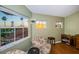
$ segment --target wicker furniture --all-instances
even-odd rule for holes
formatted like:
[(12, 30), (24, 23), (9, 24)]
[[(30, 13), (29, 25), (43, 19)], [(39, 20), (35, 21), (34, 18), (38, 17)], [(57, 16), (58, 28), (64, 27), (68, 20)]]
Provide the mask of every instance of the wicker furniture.
[(79, 34), (78, 34), (74, 36), (74, 40), (75, 48), (79, 49)]
[(53, 37), (48, 37), (48, 42), (51, 44), (55, 44), (55, 38)]
[(63, 34), (62, 33), (61, 38), (62, 43), (64, 43), (68, 45), (69, 45), (73, 44), (71, 43), (72, 39), (72, 36), (70, 35)]

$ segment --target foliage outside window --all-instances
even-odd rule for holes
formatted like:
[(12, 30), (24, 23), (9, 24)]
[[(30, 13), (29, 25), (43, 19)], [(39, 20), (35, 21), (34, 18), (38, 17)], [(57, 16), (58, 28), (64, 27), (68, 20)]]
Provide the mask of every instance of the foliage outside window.
[(0, 11), (0, 46), (2, 46), (15, 41), (20, 40), (23, 38), (24, 38), (28, 36), (28, 18), (20, 15), (9, 15), (11, 14), (7, 15), (4, 13)]

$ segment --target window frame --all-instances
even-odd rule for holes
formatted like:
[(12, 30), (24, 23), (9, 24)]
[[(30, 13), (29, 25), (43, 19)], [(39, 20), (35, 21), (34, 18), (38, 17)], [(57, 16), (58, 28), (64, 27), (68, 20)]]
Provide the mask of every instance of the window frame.
[[(9, 11), (11, 12), (14, 13), (14, 14), (17, 13), (16, 15), (18, 15), (19, 14), (27, 18), (28, 20), (27, 21), (28, 21), (28, 36), (21, 39), (20, 40), (16, 40), (16, 41), (7, 44), (2, 46), (0, 46), (0, 52), (3, 51), (6, 49), (10, 48), (11, 47), (15, 46), (17, 44), (24, 41), (25, 40), (29, 39), (31, 37), (30, 31), (31, 29), (30, 29), (30, 23), (29, 20), (30, 18), (28, 17), (19, 13), (4, 7), (6, 7), (0, 6), (0, 8), (2, 8), (2, 10), (5, 9), (4, 11), (8, 11), (9, 12)], [(0, 38), (1, 38), (1, 30), (0, 30)], [(15, 27), (11, 27), (11, 28), (15, 28)], [(0, 27), (1, 28), (1, 27)], [(10, 27), (9, 27), (10, 28)], [(15, 37), (15, 36), (14, 37)]]

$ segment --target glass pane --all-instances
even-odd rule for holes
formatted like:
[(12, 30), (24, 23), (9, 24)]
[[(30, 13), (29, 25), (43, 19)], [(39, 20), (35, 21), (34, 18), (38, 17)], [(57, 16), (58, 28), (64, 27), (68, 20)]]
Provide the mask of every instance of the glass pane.
[(12, 28), (2, 28), (1, 31), (1, 46), (9, 43), (14, 41), (14, 29)]
[(24, 37), (27, 37), (28, 35), (28, 28), (24, 28)]
[(23, 29), (24, 28), (16, 28), (16, 40), (19, 40), (23, 38), (23, 31), (22, 33)]
[(36, 21), (35, 27), (37, 28), (35, 29), (45, 29), (46, 27), (46, 21)]

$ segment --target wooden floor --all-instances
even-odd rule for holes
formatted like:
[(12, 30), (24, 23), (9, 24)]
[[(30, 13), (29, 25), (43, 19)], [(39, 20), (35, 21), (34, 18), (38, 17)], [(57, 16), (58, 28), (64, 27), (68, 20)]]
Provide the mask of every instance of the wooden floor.
[(57, 43), (59, 44), (52, 45), (52, 47), (50, 53), (51, 54), (79, 54), (79, 50), (75, 48), (68, 45), (61, 43)]

